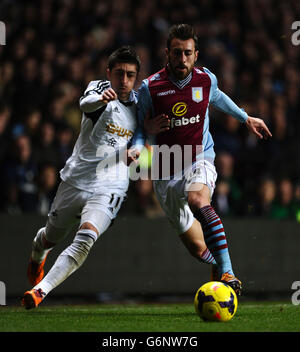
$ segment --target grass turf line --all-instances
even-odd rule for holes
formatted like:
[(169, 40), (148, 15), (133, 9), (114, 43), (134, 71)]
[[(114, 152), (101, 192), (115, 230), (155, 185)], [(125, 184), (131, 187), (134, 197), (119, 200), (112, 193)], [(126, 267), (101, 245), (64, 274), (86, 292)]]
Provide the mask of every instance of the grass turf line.
[(203, 322), (195, 313), (193, 304), (121, 304), (106, 305), (100, 304), (89, 305), (41, 306), (35, 309), (27, 311), (23, 307), (8, 306), (0, 308), (0, 332), (7, 332), (300, 332), (300, 306), (295, 306), (290, 303), (276, 303), (272, 302), (252, 303), (240, 303), (235, 317), (230, 321), (225, 323), (213, 322)]

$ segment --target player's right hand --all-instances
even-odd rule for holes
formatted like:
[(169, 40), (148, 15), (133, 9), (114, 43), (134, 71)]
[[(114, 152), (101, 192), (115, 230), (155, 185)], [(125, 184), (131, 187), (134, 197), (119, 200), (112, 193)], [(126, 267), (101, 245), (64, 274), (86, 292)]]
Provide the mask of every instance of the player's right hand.
[(170, 121), (169, 117), (165, 114), (161, 114), (154, 117), (151, 117), (150, 110), (146, 115), (144, 119), (144, 128), (147, 133), (148, 134), (155, 135), (168, 130), (170, 129)]
[(104, 104), (108, 104), (111, 101), (116, 100), (118, 97), (116, 93), (112, 88), (108, 88), (108, 89), (104, 91), (101, 95), (100, 102), (101, 100)]
[(247, 117), (246, 124), (247, 128), (258, 137), (261, 139), (267, 139), (271, 137), (272, 137), (272, 135), (265, 123), (262, 119), (249, 116)]

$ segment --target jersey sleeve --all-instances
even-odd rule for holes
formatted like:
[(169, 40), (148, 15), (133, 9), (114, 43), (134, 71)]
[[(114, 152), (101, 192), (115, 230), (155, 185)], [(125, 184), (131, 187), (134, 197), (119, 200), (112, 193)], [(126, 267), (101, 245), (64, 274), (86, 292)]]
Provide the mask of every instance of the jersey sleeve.
[(86, 113), (90, 113), (95, 111), (104, 106), (105, 105), (104, 103), (100, 101), (101, 95), (106, 89), (110, 88), (110, 83), (109, 81), (105, 81), (99, 80), (101, 81), (91, 81), (85, 91), (83, 96), (80, 99), (79, 104), (82, 111)]
[(137, 115), (138, 124), (132, 140), (131, 147), (140, 151), (143, 147), (146, 141), (146, 134), (144, 128), (144, 119), (146, 115), (149, 110), (153, 113), (153, 109), (152, 100), (149, 90), (148, 84), (148, 80), (144, 80), (141, 85), (138, 91)]
[(206, 68), (203, 68), (204, 70), (209, 76), (211, 80), (211, 89), (209, 99), (210, 103), (218, 109), (232, 116), (237, 119), (241, 122), (246, 122), (248, 115), (245, 111), (245, 110), (239, 107), (234, 103), (230, 97), (229, 97), (223, 92), (218, 88), (218, 84), (216, 76)]

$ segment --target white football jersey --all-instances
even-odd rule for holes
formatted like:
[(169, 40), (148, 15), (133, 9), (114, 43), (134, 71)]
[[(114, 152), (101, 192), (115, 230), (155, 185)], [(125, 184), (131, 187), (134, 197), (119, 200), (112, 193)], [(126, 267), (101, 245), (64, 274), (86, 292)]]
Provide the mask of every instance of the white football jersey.
[(125, 195), (129, 184), (129, 171), (123, 160), (128, 144), (132, 137), (137, 125), (136, 112), (137, 95), (135, 91), (131, 91), (129, 102), (123, 102), (119, 100), (115, 100), (105, 104), (99, 101), (102, 92), (110, 87), (110, 81), (91, 81), (80, 100), (80, 106), (83, 112), (80, 133), (74, 147), (72, 155), (67, 161), (65, 167), (60, 171), (61, 179), (79, 189), (87, 191), (104, 193), (111, 192)]

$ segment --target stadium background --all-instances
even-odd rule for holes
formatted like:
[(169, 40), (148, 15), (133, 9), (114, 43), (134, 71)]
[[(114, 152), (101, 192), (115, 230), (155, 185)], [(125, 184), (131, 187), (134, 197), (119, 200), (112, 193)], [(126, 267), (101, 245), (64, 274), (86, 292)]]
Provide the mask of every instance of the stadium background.
[[(0, 46), (0, 182), (2, 238), (1, 268), (7, 268), (7, 263), (11, 263), (10, 270), (1, 270), (0, 280), (6, 283), (8, 294), (13, 296), (27, 288), (25, 273), (32, 237), (44, 221), (59, 181), (58, 173), (69, 156), (79, 131), (81, 118), (78, 101), (89, 81), (96, 79), (104, 79), (108, 55), (120, 45), (129, 44), (135, 47), (143, 61), (137, 88), (142, 79), (161, 68), (165, 63), (165, 46), (168, 29), (171, 24), (185, 22), (193, 25), (199, 37), (199, 64), (207, 67), (217, 75), (220, 88), (251, 115), (264, 118), (274, 137), (268, 141), (261, 141), (248, 134), (247, 129), (235, 120), (216, 110), (211, 110), (211, 128), (217, 153), (216, 164), (219, 176), (213, 202), (215, 207), (224, 220), (236, 269), (248, 280), (246, 284), (252, 293), (272, 292), (272, 280), (279, 280), (278, 292), (289, 292), (292, 281), (297, 281), (297, 255), (295, 251), (299, 243), (300, 199), (299, 81), (300, 47), (293, 45), (291, 24), (300, 18), (300, 1), (250, 0), (246, 1), (230, 0), (163, 0), (157, 1), (109, 0), (23, 1), (3, 0), (0, 5), (0, 20), (6, 24), (6, 46)], [(208, 270), (191, 259), (172, 232), (153, 195), (151, 182), (131, 183), (127, 200), (120, 212), (115, 226), (100, 240), (91, 256), (77, 274), (56, 291), (62, 295), (83, 294), (81, 288), (91, 282), (89, 293), (102, 291), (147, 294), (190, 292), (197, 278), (206, 281)], [(133, 271), (138, 264), (141, 268), (138, 276)], [(163, 260), (165, 270), (157, 266)], [(152, 283), (159, 277), (159, 283)]]

